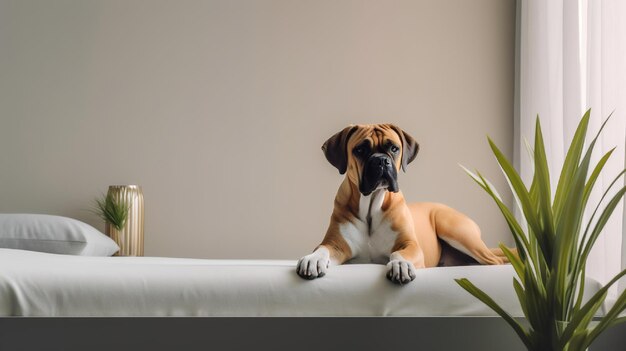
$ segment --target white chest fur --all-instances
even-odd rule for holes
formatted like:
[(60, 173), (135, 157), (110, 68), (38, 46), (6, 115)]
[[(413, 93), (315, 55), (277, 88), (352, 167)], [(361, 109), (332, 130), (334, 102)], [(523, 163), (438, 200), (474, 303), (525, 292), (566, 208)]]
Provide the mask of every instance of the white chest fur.
[(386, 191), (385, 189), (380, 189), (367, 196), (361, 196), (359, 206), (359, 217), (355, 218), (354, 222), (348, 222), (340, 225), (340, 232), (348, 244), (352, 252), (353, 258), (350, 262), (359, 263), (387, 263), (392, 248), (398, 234), (391, 229), (391, 224), (383, 217), (382, 205)]

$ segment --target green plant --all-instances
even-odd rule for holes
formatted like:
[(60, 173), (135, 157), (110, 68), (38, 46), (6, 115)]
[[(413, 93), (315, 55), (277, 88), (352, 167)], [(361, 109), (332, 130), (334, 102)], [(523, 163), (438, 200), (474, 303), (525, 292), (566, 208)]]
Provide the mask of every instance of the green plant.
[(95, 203), (96, 203), (94, 212), (106, 222), (112, 225), (116, 230), (122, 230), (126, 222), (128, 215), (130, 205), (122, 200), (119, 201), (110, 194), (103, 195), (99, 198), (95, 199)]
[(501, 244), (500, 246), (513, 266), (517, 277), (513, 279), (513, 285), (528, 325), (524, 326), (502, 309), (494, 300), (465, 278), (456, 280), (459, 285), (499, 314), (515, 331), (528, 350), (563, 350), (572, 351), (585, 350), (599, 334), (609, 327), (626, 320), (618, 315), (626, 308), (626, 292), (621, 294), (612, 308), (595, 325), (591, 323), (597, 311), (603, 304), (610, 286), (626, 274), (626, 270), (621, 272), (583, 304), (583, 296), (586, 260), (593, 246), (612, 213), (626, 191), (626, 186), (613, 194), (602, 210), (600, 206), (608, 193), (626, 171), (620, 172), (597, 204), (588, 222), (583, 228), (583, 214), (595, 182), (614, 149), (604, 154), (589, 175), (591, 155), (598, 137), (610, 117), (605, 121), (583, 155), (583, 150), (590, 114), (590, 109), (582, 117), (567, 153), (553, 199), (551, 198), (550, 177), (539, 118), (536, 122), (534, 149), (529, 148), (534, 160), (534, 175), (530, 188), (523, 183), (520, 176), (490, 138), (489, 143), (501, 168), (506, 177), (527, 225), (526, 231), (520, 224), (492, 186), (481, 174), (464, 169), (493, 199), (504, 216), (517, 246), (518, 256)]

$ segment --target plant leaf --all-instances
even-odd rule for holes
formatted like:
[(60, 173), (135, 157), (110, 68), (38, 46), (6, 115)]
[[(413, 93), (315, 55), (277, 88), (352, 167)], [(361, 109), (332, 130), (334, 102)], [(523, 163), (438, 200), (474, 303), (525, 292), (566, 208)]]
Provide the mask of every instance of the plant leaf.
[(586, 262), (588, 256), (591, 250), (602, 230), (608, 221), (614, 210), (620, 202), (622, 198), (626, 192), (626, 186), (620, 189), (613, 197), (605, 207), (589, 237), (589, 238), (580, 254), (580, 262)]
[(563, 350), (572, 351), (585, 351), (587, 347), (587, 345), (586, 341), (588, 334), (588, 332), (585, 328), (584, 330), (580, 330), (576, 332), (566, 345), (567, 345), (567, 348), (563, 348)]
[(557, 186), (554, 200), (553, 209), (555, 216), (555, 222), (558, 222), (560, 217), (567, 190), (577, 167), (579, 164), (588, 127), (591, 109), (588, 109), (583, 116), (580, 121), (573, 137), (565, 159), (563, 165)]
[(517, 279), (513, 278), (513, 283), (514, 289), (518, 298), (518, 300), (522, 309), (524, 316), (528, 316), (529, 314), (526, 304), (527, 300), (525, 292), (519, 281)]
[(95, 199), (95, 205), (94, 213), (101, 217), (106, 222), (110, 224), (118, 230), (122, 230), (126, 222), (130, 206), (126, 201), (116, 199), (111, 193), (104, 195), (99, 198)]
[(580, 306), (581, 306), (584, 293), (586, 274), (586, 265), (584, 265), (579, 269), (580, 273), (580, 282), (579, 284), (577, 300), (575, 304), (573, 309), (574, 313), (575, 313), (580, 310)]
[(537, 187), (537, 208), (539, 215), (539, 223), (544, 232), (537, 241), (543, 246), (544, 257), (547, 263), (551, 264), (554, 236), (554, 225), (552, 215), (551, 193), (549, 169), (547, 161), (539, 117), (537, 116), (536, 122), (535, 141), (535, 176)]
[(512, 251), (503, 244), (501, 243), (498, 245), (511, 264), (516, 272), (517, 276), (521, 279), (523, 285), (525, 266), (518, 256), (511, 252)]
[(519, 255), (523, 258), (528, 251), (529, 245), (528, 241), (521, 227), (509, 209), (502, 201), (499, 196), (485, 179), (481, 175), (477, 175), (470, 171), (465, 167), (461, 166), (469, 176), (489, 194), (496, 203), (504, 217), (516, 243)]
[(557, 277), (554, 286), (554, 294), (557, 299), (558, 304), (556, 312), (558, 320), (568, 320), (568, 303), (570, 302), (574, 287), (570, 286), (567, 278), (570, 274), (571, 261), (577, 248), (578, 236), (584, 210), (584, 205), (583, 200), (585, 181), (589, 167), (592, 151), (595, 141), (595, 139), (587, 150), (580, 166), (576, 169), (566, 196), (561, 216), (557, 225), (552, 268)]
[(562, 346), (570, 339), (576, 330), (580, 328), (587, 329), (587, 327), (595, 315), (597, 311), (603, 304), (607, 294), (606, 290), (597, 297), (597, 298), (590, 302), (585, 304), (581, 310), (574, 314), (569, 324), (564, 331), (561, 338)]
[(511, 316), (505, 311), (490, 297), (466, 278), (454, 280), (463, 288), (493, 310), (499, 315), (512, 327), (519, 337), (529, 350), (533, 349), (531, 341), (527, 333), (521, 325)]
[[(626, 307), (626, 291), (624, 291), (618, 298), (616, 302), (612, 308), (605, 315), (595, 327), (591, 331), (586, 339), (587, 345), (590, 345), (600, 333), (610, 326), (616, 324), (612, 322), (614, 322), (618, 316)], [(618, 280), (614, 278), (606, 287), (608, 291), (608, 288)], [(626, 269), (616, 276), (616, 278), (620, 277), (626, 274)]]
[[(504, 155), (490, 138), (487, 139), (493, 152), (498, 162), (506, 177), (511, 189), (518, 199), (530, 230), (534, 233), (540, 233), (540, 228), (539, 221), (532, 205), (528, 191), (523, 183), (522, 179)], [(542, 250), (547, 249), (547, 247), (542, 247)]]
[[(585, 249), (589, 241), (587, 237), (593, 221), (603, 201), (613, 187), (622, 176), (626, 173), (626, 169), (621, 172), (614, 179), (607, 188), (595, 208), (589, 220), (580, 243), (580, 247), (578, 251), (582, 253), (579, 257), (578, 262), (576, 269), (581, 263), (586, 261), (587, 256), (584, 254), (586, 250)], [(592, 232), (599, 228), (598, 226), (601, 222), (598, 220)], [(600, 229), (600, 232), (603, 227), (604, 223)], [(590, 246), (588, 251), (592, 250)], [(610, 216), (611, 212), (606, 215)], [(606, 206), (605, 209), (603, 213), (606, 212)]]

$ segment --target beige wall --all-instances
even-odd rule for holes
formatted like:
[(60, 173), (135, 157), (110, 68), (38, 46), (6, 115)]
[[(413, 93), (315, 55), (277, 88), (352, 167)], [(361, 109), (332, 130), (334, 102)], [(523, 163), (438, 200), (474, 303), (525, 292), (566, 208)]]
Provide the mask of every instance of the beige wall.
[(495, 206), (456, 164), (460, 163), (485, 172), (500, 189), (505, 186), (484, 138), (490, 134), (509, 156), (512, 152), (515, 0), (341, 1), (188, 1), (8, 1), (0, 1), (0, 212), (48, 213), (72, 216), (104, 229), (99, 220), (87, 211), (94, 197), (106, 191), (108, 184), (130, 183), (143, 185), (146, 205), (146, 255), (219, 258), (296, 258), (311, 251), (324, 234), (340, 176), (325, 160), (319, 147), (328, 136), (350, 123), (395, 122), (419, 140), (422, 152), (399, 181), (407, 200), (445, 202), (471, 215), (482, 227), (487, 243), (509, 242), (507, 229)]

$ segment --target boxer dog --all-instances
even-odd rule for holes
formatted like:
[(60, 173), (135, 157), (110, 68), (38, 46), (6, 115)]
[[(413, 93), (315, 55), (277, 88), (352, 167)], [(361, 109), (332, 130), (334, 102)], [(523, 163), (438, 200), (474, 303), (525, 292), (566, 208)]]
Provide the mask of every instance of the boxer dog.
[(482, 240), (479, 226), (465, 215), (445, 205), (425, 202), (407, 204), (398, 186), (397, 175), (400, 169), (405, 170), (408, 164), (414, 160), (418, 152), (418, 143), (408, 134), (393, 124), (351, 125), (332, 136), (323, 144), (322, 149), (328, 161), (342, 173), (346, 175), (338, 190), (334, 203), (334, 208), (325, 237), (313, 253), (299, 259), (296, 269), (299, 276), (306, 279), (315, 279), (325, 275), (330, 265), (338, 265), (348, 261), (358, 263), (387, 263), (387, 278), (398, 284), (410, 283), (416, 276), (416, 269), (428, 267), (474, 263), (492, 265), (506, 263), (506, 258), (500, 249), (489, 249)]

